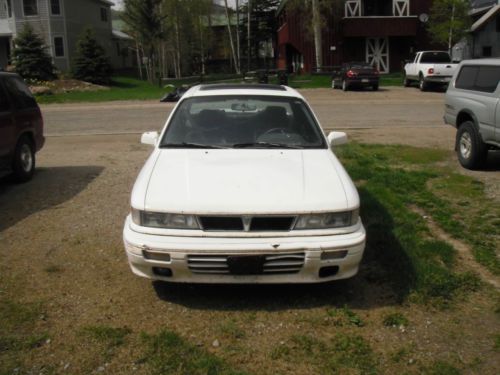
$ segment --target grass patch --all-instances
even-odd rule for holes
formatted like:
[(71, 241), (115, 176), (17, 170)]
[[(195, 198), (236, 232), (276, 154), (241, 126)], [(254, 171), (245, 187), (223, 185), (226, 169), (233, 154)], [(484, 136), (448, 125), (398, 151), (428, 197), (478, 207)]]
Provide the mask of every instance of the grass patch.
[(80, 335), (89, 339), (93, 342), (105, 361), (109, 361), (115, 353), (116, 348), (122, 346), (125, 342), (126, 337), (132, 332), (128, 327), (112, 327), (101, 325), (96, 325), (94, 326), (88, 326), (84, 327), (79, 331)]
[(346, 305), (344, 307), (336, 309), (331, 309), (327, 310), (327, 314), (333, 320), (333, 325), (338, 326), (345, 326), (349, 325), (361, 327), (365, 325), (361, 318)]
[(313, 336), (307, 335), (296, 335), (291, 337), (291, 343), (293, 350), (282, 348), (274, 351), (280, 355), (276, 357), (289, 362), (305, 362), (310, 363), (316, 368), (317, 373), (338, 374), (352, 373), (371, 374), (376, 374), (378, 365), (378, 356), (374, 353), (369, 344), (362, 336), (342, 333), (339, 333), (329, 340), (321, 340)]
[(245, 338), (246, 335), (244, 330), (238, 326), (237, 322), (235, 320), (231, 319), (223, 322), (219, 324), (219, 330), (222, 334), (222, 335), (231, 339), (241, 339)]
[(437, 361), (432, 364), (432, 365), (425, 367), (421, 368), (421, 374), (428, 375), (460, 375), (461, 373), (462, 372), (452, 365), (444, 361)]
[(494, 334), (494, 343), (493, 347), (496, 351), (500, 351), (500, 334), (496, 334), (495, 336)]
[(15, 368), (22, 369), (24, 360), (28, 356), (28, 352), (41, 346), (48, 338), (48, 334), (36, 332), (36, 321), (43, 315), (42, 304), (23, 304), (1, 297), (0, 302), (0, 374), (9, 374), (13, 373)]
[(142, 341), (145, 346), (144, 362), (150, 367), (152, 374), (159, 374), (166, 375), (170, 374), (201, 375), (235, 375), (244, 373), (233, 369), (223, 361), (214, 355), (207, 352), (189, 343), (173, 332), (164, 330), (155, 335), (142, 334)]
[(393, 313), (392, 313), (385, 316), (383, 322), (384, 326), (392, 327), (397, 326), (395, 327), (404, 326), (408, 326), (409, 321), (408, 320), (402, 313), (397, 312)]
[[(432, 302), (438, 305), (447, 305), (455, 295), (477, 289), (479, 285), (479, 278), (471, 273), (460, 273), (455, 270), (456, 251), (447, 243), (432, 239), (424, 219), (418, 214), (412, 211), (411, 206), (417, 206), (427, 211), (440, 222), (439, 215), (434, 215), (440, 212), (460, 226), (458, 217), (469, 216), (462, 211), (456, 211), (451, 203), (429, 189), (429, 182), (447, 176), (455, 176), (452, 172), (444, 170), (437, 163), (446, 159), (447, 153), (440, 151), (401, 146), (360, 145), (355, 143), (338, 149), (337, 153), (355, 181), (364, 181), (359, 189), (362, 205), (361, 210), (367, 233), (367, 258), (380, 263), (401, 299), (411, 296), (415, 301)], [(474, 236), (474, 234), (464, 234), (464, 236)], [(482, 237), (488, 235), (481, 232)], [(474, 219), (481, 220), (481, 216)]]

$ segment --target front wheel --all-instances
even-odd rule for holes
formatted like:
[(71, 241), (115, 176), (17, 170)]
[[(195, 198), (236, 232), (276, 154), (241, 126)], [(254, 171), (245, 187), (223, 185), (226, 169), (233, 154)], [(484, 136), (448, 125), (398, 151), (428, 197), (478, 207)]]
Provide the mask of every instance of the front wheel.
[(406, 75), (404, 75), (403, 82), (404, 87), (410, 87), (411, 83), (409, 79), (408, 79)]
[(34, 146), (29, 137), (23, 136), (19, 141), (16, 147), (12, 166), (14, 178), (17, 182), (21, 183), (29, 181), (32, 177), (34, 173), (35, 167), (35, 155)]
[(487, 156), (487, 146), (483, 142), (477, 129), (471, 121), (467, 121), (461, 124), (457, 132), (456, 141), (456, 149), (459, 162), (464, 167), (468, 169), (476, 169), (481, 167), (485, 163)]
[(376, 84), (372, 86), (373, 91), (378, 91), (379, 87), (379, 86), (380, 85)]

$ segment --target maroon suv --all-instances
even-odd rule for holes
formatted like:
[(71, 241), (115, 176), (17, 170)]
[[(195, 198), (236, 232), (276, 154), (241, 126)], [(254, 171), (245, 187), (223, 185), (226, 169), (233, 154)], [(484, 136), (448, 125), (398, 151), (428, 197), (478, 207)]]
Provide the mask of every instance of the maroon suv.
[(43, 135), (43, 121), (41, 113), (36, 101), (22, 78), (16, 74), (0, 72), (0, 175), (12, 172), (17, 182), (24, 182), (30, 180), (33, 175), (35, 167), (35, 153), (40, 150), (43, 146), (45, 139)]

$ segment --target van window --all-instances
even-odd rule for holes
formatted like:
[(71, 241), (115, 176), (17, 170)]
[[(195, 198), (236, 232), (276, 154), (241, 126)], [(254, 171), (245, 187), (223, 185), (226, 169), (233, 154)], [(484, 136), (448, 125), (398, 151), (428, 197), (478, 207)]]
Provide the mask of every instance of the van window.
[(461, 70), (457, 79), (455, 86), (460, 89), (471, 90), (483, 92), (494, 93), (500, 81), (500, 66), (464, 66)]
[(468, 90), (473, 90), (476, 78), (479, 68), (480, 67), (474, 66), (464, 66), (461, 70), (455, 84), (456, 88)]
[(16, 109), (37, 108), (37, 103), (26, 84), (19, 78), (15, 77), (7, 77), (4, 82), (7, 90), (15, 104)]

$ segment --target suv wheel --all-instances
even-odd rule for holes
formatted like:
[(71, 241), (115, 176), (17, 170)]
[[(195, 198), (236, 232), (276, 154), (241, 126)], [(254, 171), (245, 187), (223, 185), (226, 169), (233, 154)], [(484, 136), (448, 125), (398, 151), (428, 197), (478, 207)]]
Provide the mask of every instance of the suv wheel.
[(345, 81), (347, 80), (343, 80), (342, 83), (342, 89), (343, 91), (347, 91), (349, 90), (349, 86), (347, 82)]
[(471, 121), (467, 121), (461, 124), (457, 132), (456, 141), (456, 148), (459, 162), (464, 167), (468, 169), (475, 169), (480, 167), (485, 163), (487, 155), (487, 146), (484, 144), (478, 131)]
[(14, 177), (17, 182), (25, 182), (29, 181), (32, 177), (34, 173), (35, 167), (35, 156), (34, 147), (31, 141), (27, 136), (23, 136), (19, 141), (16, 147), (14, 155), (13, 166), (13, 171)]

